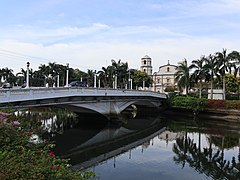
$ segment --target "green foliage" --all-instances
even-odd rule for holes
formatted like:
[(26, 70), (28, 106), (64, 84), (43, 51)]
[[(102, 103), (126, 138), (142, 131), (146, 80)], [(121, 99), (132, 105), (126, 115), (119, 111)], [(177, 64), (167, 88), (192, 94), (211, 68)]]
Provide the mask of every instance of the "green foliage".
[(95, 175), (90, 172), (76, 171), (70, 170), (69, 167), (68, 161), (55, 156), (54, 152), (50, 151), (53, 145), (49, 144), (35, 144), (30, 141), (33, 135), (32, 131), (27, 131), (21, 127), (18, 123), (12, 121), (9, 115), (1, 112), (0, 117), (0, 145), (1, 143), (0, 152), (0, 179), (4, 180), (7, 179), (51, 179), (87, 179)]
[(152, 79), (146, 72), (142, 71), (134, 71), (133, 77), (131, 78), (133, 78), (134, 86), (138, 86), (139, 87), (143, 86), (143, 81), (145, 81), (145, 86), (148, 87), (152, 84)]
[(188, 92), (190, 85), (190, 71), (191, 67), (189, 66), (188, 65), (187, 61), (185, 58), (184, 61), (178, 63), (177, 72), (175, 74), (175, 78), (177, 82), (178, 86), (180, 89), (184, 89), (186, 90), (186, 94), (188, 94)]
[(239, 109), (240, 111), (240, 100), (226, 100), (225, 103), (224, 107), (227, 109)]
[(183, 108), (189, 109), (192, 110), (202, 110), (210, 108), (211, 109), (240, 109), (240, 101), (238, 100), (213, 100), (201, 99), (193, 97), (179, 96), (174, 95), (176, 94), (171, 94), (170, 98), (169, 96), (170, 103), (172, 107)]
[(166, 87), (164, 91), (167, 92), (173, 92), (177, 91), (177, 88), (172, 86), (173, 87), (168, 86), (170, 87)]
[(182, 108), (184, 108), (196, 111), (197, 110), (204, 110), (205, 106), (206, 99), (202, 99), (191, 97), (180, 96), (176, 96), (173, 98), (172, 99), (171, 103), (173, 107)]
[(227, 92), (235, 92), (233, 93), (239, 92), (240, 84), (240, 77), (233, 77), (235, 76), (231, 74), (227, 74), (226, 77), (226, 88)]

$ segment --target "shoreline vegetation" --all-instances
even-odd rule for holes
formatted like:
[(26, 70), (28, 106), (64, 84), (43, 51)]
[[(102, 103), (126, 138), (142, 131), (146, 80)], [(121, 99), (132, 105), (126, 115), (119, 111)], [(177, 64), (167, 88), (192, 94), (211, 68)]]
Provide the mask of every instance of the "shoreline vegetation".
[(165, 114), (170, 115), (176, 115), (178, 114), (184, 116), (196, 118), (205, 118), (218, 119), (222, 121), (236, 122), (240, 122), (240, 100), (214, 100), (202, 98), (200, 99), (195, 97), (183, 96), (171, 96), (168, 101), (169, 107), (166, 109)]
[(95, 177), (95, 173), (88, 171), (76, 171), (69, 169), (70, 165), (67, 159), (62, 159), (55, 155), (53, 151), (51, 151), (54, 145), (49, 142), (43, 142), (35, 143), (34, 138), (39, 132), (39, 124), (35, 122), (32, 124), (26, 124), (30, 119), (20, 118), (14, 115), (14, 112), (4, 110), (4, 112), (0, 110), (0, 145), (1, 143), (0, 152), (0, 180), (25, 179), (47, 179), (51, 180), (60, 179), (74, 179), (79, 180), (90, 179), (91, 177)]

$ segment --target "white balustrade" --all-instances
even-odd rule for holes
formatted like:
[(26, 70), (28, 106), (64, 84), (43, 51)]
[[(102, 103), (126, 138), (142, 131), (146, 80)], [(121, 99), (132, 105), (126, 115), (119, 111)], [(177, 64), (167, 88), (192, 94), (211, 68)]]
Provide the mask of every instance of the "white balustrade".
[(139, 97), (154, 97), (158, 98), (165, 99), (167, 98), (166, 94), (149, 91), (140, 91), (123, 89), (119, 89), (89, 88), (71, 88), (67, 87), (67, 88), (62, 87), (60, 88), (39, 88), (17, 89), (7, 89), (9, 90), (4, 89), (0, 90), (0, 103), (6, 103), (8, 102), (23, 101), (41, 99), (57, 98), (61, 97), (80, 96), (101, 96), (132, 97), (132, 96)]

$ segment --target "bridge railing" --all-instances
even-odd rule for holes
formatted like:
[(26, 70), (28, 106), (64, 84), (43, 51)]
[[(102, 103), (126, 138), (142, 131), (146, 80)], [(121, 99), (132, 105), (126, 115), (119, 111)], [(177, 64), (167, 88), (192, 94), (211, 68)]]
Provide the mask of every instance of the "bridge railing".
[(17, 89), (1, 89), (0, 92), (0, 103), (29, 100), (40, 99), (44, 99), (60, 97), (79, 96), (123, 96), (121, 97), (128, 96), (135, 96), (139, 97), (144, 96), (148, 96), (160, 98), (164, 98), (163, 99), (167, 98), (166, 94), (149, 91), (142, 91), (123, 89), (117, 89), (95, 88), (76, 88), (62, 87), (60, 88), (39, 88)]

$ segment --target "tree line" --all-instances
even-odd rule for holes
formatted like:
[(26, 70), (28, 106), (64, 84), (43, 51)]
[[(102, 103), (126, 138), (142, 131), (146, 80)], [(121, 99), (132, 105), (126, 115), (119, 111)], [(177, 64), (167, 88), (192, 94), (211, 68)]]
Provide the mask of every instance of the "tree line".
[[(237, 51), (233, 51), (228, 54), (226, 49), (223, 49), (223, 51), (214, 53), (207, 56), (202, 56), (198, 59), (192, 61), (190, 66), (185, 58), (182, 62), (179, 62), (176, 70), (175, 77), (178, 86), (181, 90), (185, 89), (187, 96), (191, 87), (195, 87), (193, 86), (198, 86), (200, 99), (202, 95), (203, 84), (210, 84), (211, 99), (213, 99), (213, 88), (219, 88), (223, 89), (223, 99), (225, 99), (227, 89), (230, 92), (239, 92), (240, 84), (240, 53)], [(226, 84), (228, 85), (226, 90)]]
[[(88, 87), (94, 87), (94, 77), (96, 74), (97, 82), (100, 82), (100, 87), (109, 88), (114, 88), (113, 83), (117, 82), (117, 88), (130, 88), (130, 81), (132, 78), (132, 87), (138, 87), (142, 86), (144, 80), (146, 87), (151, 86), (152, 82), (151, 77), (147, 75), (147, 73), (140, 71), (136, 69), (129, 69), (127, 62), (122, 62), (121, 60), (115, 61), (117, 60), (111, 60), (111, 65), (106, 67), (102, 67), (99, 71), (88, 69), (86, 73), (77, 68), (68, 67), (67, 65), (58, 64), (54, 62), (50, 62), (46, 65), (47, 64), (41, 64), (37, 70), (29, 69), (29, 82), (31, 87), (45, 87), (47, 83), (49, 87), (56, 86), (57, 82), (57, 78), (59, 77), (59, 86), (66, 86), (66, 73), (68, 69), (68, 76), (69, 82), (74, 81), (81, 81), (87, 84)], [(25, 83), (27, 74), (27, 70), (22, 68), (20, 72), (14, 74), (13, 70), (8, 68), (0, 68), (0, 80), (1, 86), (7, 82), (14, 86), (20, 86)]]

